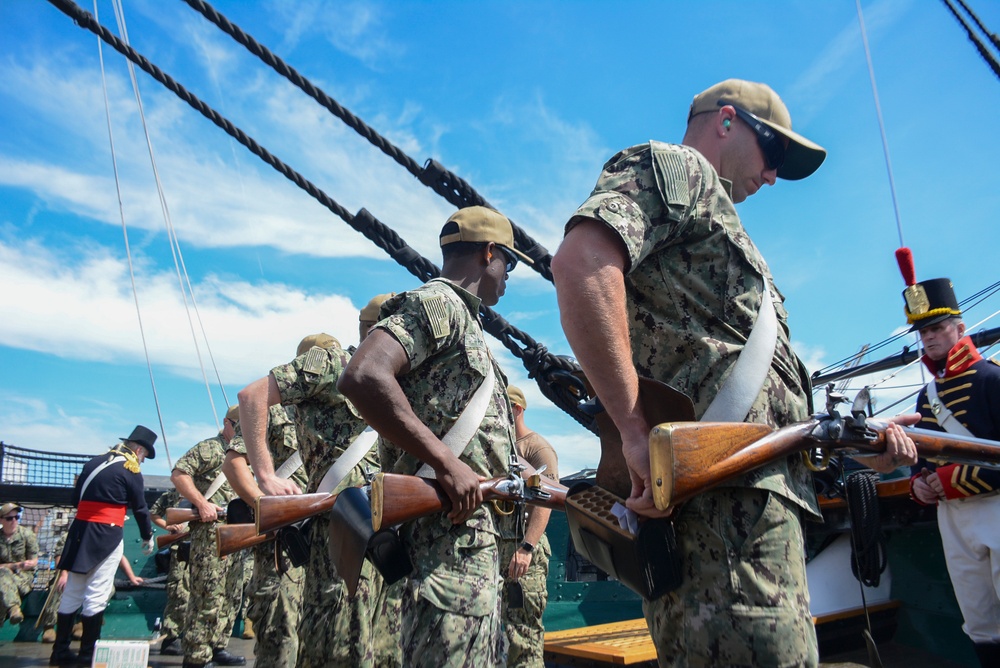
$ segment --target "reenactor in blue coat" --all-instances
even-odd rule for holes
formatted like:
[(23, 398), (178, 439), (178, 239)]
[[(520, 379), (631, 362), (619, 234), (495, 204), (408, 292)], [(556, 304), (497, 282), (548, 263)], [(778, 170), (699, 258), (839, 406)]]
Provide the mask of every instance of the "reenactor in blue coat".
[[(95, 645), (100, 636), (104, 612), (123, 551), (123, 526), (127, 508), (131, 509), (139, 528), (146, 554), (151, 554), (155, 546), (150, 516), (144, 496), (144, 482), (139, 465), (147, 458), (155, 458), (154, 443), (158, 435), (140, 424), (133, 431), (130, 436), (104, 454), (93, 458), (84, 467), (78, 478), (73, 494), (73, 502), (77, 509), (76, 517), (70, 527), (60, 562), (60, 569), (69, 573), (58, 612), (56, 637), (49, 665), (90, 665)], [(83, 632), (79, 656), (69, 649), (74, 615), (82, 607)]]

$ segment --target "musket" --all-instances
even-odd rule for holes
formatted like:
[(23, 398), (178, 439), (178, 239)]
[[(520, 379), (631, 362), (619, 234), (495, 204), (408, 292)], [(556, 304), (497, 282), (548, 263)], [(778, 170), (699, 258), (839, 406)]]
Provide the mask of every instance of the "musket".
[(159, 550), (179, 542), (190, 538), (190, 531), (185, 530), (172, 533), (161, 534), (156, 536), (157, 549)]
[[(181, 524), (187, 522), (200, 522), (201, 520), (196, 508), (186, 507), (167, 507), (164, 519), (168, 525)], [(223, 509), (218, 512), (217, 520), (225, 520), (227, 512)]]
[(217, 553), (220, 558), (244, 549), (252, 547), (275, 539), (275, 533), (258, 534), (255, 523), (246, 523), (244, 524), (221, 524), (216, 527), (217, 539)]
[(273, 496), (261, 496), (256, 501), (255, 513), (256, 529), (258, 534), (265, 534), (296, 523), (318, 514), (329, 511), (337, 500), (337, 494), (325, 493), (308, 494)]
[[(373, 529), (377, 531), (381, 528), (393, 526), (438, 512), (450, 511), (451, 502), (437, 481), (414, 476), (379, 472), (371, 481), (371, 508)], [(567, 488), (536, 471), (523, 478), (518, 469), (513, 469), (509, 475), (480, 482), (484, 501), (523, 502), (556, 510), (564, 510)]]
[[(851, 457), (876, 455), (885, 451), (887, 421), (868, 419), (865, 413), (869, 393), (866, 387), (855, 400), (850, 416), (842, 417), (835, 407), (848, 399), (828, 389), (827, 412), (776, 430), (764, 425), (745, 423), (669, 423), (658, 425), (650, 433), (650, 458), (654, 502), (659, 510), (666, 510), (694, 496), (772, 462), (796, 453), (819, 449), (828, 454), (834, 450)], [(995, 468), (1000, 466), (1000, 442), (904, 426), (920, 457)]]

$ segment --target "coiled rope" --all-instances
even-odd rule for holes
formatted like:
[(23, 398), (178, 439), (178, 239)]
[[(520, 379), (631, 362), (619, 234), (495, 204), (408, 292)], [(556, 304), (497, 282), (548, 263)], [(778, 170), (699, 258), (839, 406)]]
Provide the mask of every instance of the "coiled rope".
[(881, 573), (885, 570), (887, 563), (886, 541), (881, 524), (877, 487), (878, 475), (865, 471), (852, 474), (846, 478), (846, 497), (850, 521), (852, 553), (851, 564), (853, 574), (863, 585), (874, 588), (879, 586)]

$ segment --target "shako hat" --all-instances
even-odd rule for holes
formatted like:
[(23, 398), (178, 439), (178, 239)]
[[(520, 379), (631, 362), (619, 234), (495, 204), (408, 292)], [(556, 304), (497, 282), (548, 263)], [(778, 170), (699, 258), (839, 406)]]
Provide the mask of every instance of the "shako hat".
[(765, 84), (736, 79), (728, 79), (712, 86), (694, 97), (690, 109), (688, 119), (701, 113), (718, 111), (720, 104), (729, 104), (748, 112), (770, 128), (789, 140), (783, 163), (776, 173), (778, 177), (788, 180), (799, 180), (807, 177), (817, 170), (826, 157), (826, 150), (792, 130), (792, 123), (788, 109), (776, 92)]
[(962, 312), (958, 304), (951, 280), (947, 278), (939, 278), (916, 282), (912, 253), (909, 248), (902, 247), (895, 252), (899, 267), (907, 286), (902, 293), (904, 299), (907, 322), (912, 325), (910, 332), (915, 332), (953, 317), (959, 317)]
[[(515, 248), (512, 225), (507, 217), (495, 210), (481, 206), (473, 206), (463, 208), (454, 213), (447, 221), (440, 237), (440, 246), (444, 246), (456, 242), (475, 242), (482, 243), (493, 242), (516, 254), (521, 260), (529, 264), (533, 264), (531, 258)], [(456, 223), (458, 231), (451, 231), (450, 223)]]
[(147, 452), (147, 459), (155, 459), (155, 453), (154, 444), (158, 435), (151, 430), (141, 425), (137, 425), (133, 430), (128, 438), (120, 438), (120, 440), (134, 442), (144, 447)]

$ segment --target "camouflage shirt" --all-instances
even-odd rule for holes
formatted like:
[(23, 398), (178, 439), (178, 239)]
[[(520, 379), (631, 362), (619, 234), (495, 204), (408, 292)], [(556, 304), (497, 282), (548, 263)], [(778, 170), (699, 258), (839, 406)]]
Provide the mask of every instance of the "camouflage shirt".
[[(267, 438), (268, 449), (273, 461), (275, 471), (290, 457), (298, 450), (298, 442), (295, 423), (296, 419), (296, 410), (294, 406), (273, 405), (269, 407)], [(308, 478), (303, 464), (288, 477), (298, 485), (300, 489), (305, 490), (308, 484)], [(241, 434), (233, 437), (227, 448), (241, 455), (246, 456), (246, 448), (244, 439)]]
[[(335, 388), (351, 356), (339, 347), (326, 348), (314, 347), (287, 364), (276, 367), (270, 371), (277, 383), (282, 404), (297, 407), (295, 415), (298, 443), (308, 480), (308, 493), (315, 492), (327, 471), (366, 427), (354, 408)], [(366, 484), (365, 473), (378, 471), (378, 459), (374, 446), (340, 485), (330, 491), (337, 492), (347, 487)]]
[[(567, 232), (583, 217), (601, 221), (620, 237), (627, 251), (626, 292), (633, 360), (638, 373), (667, 383), (692, 397), (697, 415), (704, 413), (730, 373), (751, 332), (763, 299), (765, 280), (769, 283), (779, 324), (775, 352), (765, 383), (746, 419), (778, 427), (807, 418), (810, 410), (808, 373), (791, 348), (783, 297), (774, 285), (768, 266), (744, 229), (730, 197), (730, 182), (721, 179), (710, 163), (693, 148), (654, 141), (618, 152), (605, 166), (594, 190), (567, 225)], [(817, 517), (818, 507), (809, 474), (798, 455), (756, 470), (729, 484), (767, 489), (786, 496)]]
[[(198, 491), (204, 494), (221, 472), (227, 446), (220, 434), (208, 439), (201, 441), (184, 454), (174, 465), (174, 469), (191, 476)], [(224, 508), (236, 495), (227, 481), (223, 483), (208, 501)]]
[[(38, 543), (34, 532), (29, 528), (19, 525), (10, 538), (0, 530), (0, 563), (11, 563), (34, 559), (38, 557)], [(31, 573), (27, 573), (30, 580)]]
[[(409, 372), (397, 378), (415, 414), (437, 437), (443, 437), (460, 416), (492, 366), (496, 378), (493, 392), (481, 425), (459, 458), (476, 473), (487, 478), (505, 475), (513, 451), (514, 435), (512, 415), (506, 391), (507, 379), (490, 355), (477, 314), (481, 299), (444, 279), (434, 279), (417, 289), (400, 294), (384, 303), (380, 314), (384, 318), (375, 326), (390, 333), (405, 350), (410, 364)], [(482, 504), (465, 524), (455, 527), (443, 512), (406, 524), (403, 530), (415, 567), (415, 577), (420, 583), (420, 596), (441, 608), (476, 616), (487, 614), (496, 607), (497, 588), (485, 586), (486, 578), (497, 578), (495, 547), (497, 531), (489, 504)], [(415, 474), (422, 462), (390, 442), (383, 441), (384, 467), (397, 473)]]
[(167, 508), (176, 507), (183, 497), (175, 490), (168, 490), (159, 496), (150, 509), (150, 514), (161, 518), (165, 518)]

